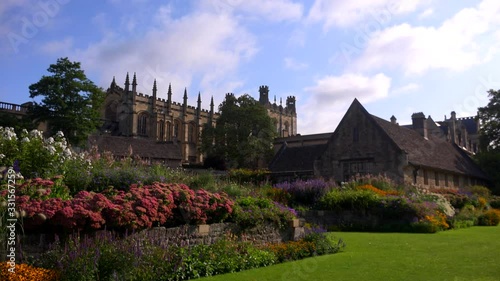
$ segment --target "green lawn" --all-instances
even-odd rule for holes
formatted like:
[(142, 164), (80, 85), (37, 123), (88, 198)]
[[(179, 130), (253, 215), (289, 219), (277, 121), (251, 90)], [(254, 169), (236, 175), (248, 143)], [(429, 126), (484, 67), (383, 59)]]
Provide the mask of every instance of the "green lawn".
[(215, 280), (284, 280), (288, 281), (297, 280), (399, 280), (420, 280), (424, 281), (435, 280), (465, 281), (474, 280), (483, 281), (500, 280), (500, 227), (478, 227), (440, 232), (435, 234), (377, 233), (333, 233), (343, 239), (347, 245), (346, 249), (341, 253), (324, 256), (231, 274), (221, 275), (209, 278), (199, 279), (204, 281)]

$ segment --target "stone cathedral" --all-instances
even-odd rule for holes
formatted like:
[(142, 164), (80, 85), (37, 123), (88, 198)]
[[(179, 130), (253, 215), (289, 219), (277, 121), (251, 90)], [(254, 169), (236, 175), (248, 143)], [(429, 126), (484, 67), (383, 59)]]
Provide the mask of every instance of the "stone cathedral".
[[(114, 78), (106, 92), (105, 102), (101, 113), (104, 123), (101, 131), (104, 135), (113, 136), (129, 137), (133, 139), (146, 139), (159, 143), (176, 145), (166, 146), (162, 149), (180, 149), (181, 163), (203, 163), (203, 156), (199, 150), (201, 143), (201, 132), (205, 124), (211, 124), (215, 126), (219, 113), (214, 110), (214, 104), (212, 96), (209, 110), (202, 109), (201, 95), (199, 92), (196, 106), (188, 105), (187, 89), (184, 88), (183, 103), (172, 101), (172, 88), (169, 84), (166, 100), (158, 97), (156, 79), (153, 84), (151, 95), (137, 92), (137, 82), (135, 73), (131, 84), (127, 73), (124, 84), (124, 88), (118, 86)], [(269, 115), (273, 119), (278, 135), (284, 137), (292, 136), (297, 134), (297, 117), (295, 103), (295, 97), (291, 96), (287, 97), (285, 106), (276, 103), (276, 96), (273, 104), (269, 100), (269, 86), (260, 86), (259, 91), (259, 102), (266, 107)]]

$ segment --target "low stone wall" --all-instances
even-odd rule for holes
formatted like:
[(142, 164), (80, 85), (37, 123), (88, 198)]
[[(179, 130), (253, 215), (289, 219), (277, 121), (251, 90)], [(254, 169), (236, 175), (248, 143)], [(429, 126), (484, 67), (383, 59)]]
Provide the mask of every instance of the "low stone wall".
[[(277, 243), (301, 239), (305, 233), (302, 225), (301, 227), (298, 218), (290, 222), (288, 226), (282, 229), (272, 224), (267, 224), (262, 226), (249, 229), (241, 229), (236, 223), (222, 223), (207, 225), (185, 225), (171, 228), (159, 227), (155, 227), (126, 235), (126, 239), (133, 239), (139, 241), (153, 241), (155, 244), (164, 246), (175, 245), (187, 247), (202, 244), (211, 244), (221, 239), (227, 235), (234, 235), (245, 241), (250, 241), (256, 244)], [(36, 256), (48, 250), (50, 245), (56, 240), (56, 234), (30, 234), (26, 235), (18, 235), (18, 242), (16, 248), (18, 258), (22, 251), (24, 255), (32, 256)], [(1, 260), (5, 260), (6, 254), (4, 248), (0, 249)], [(107, 230), (103, 230), (92, 233), (96, 236)]]

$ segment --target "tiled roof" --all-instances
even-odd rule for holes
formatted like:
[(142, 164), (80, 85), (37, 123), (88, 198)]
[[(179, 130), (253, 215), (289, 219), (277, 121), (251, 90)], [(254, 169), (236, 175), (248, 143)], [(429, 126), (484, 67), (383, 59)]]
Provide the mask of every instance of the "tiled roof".
[(373, 119), (401, 150), (404, 150), (408, 155), (409, 162), (415, 165), (419, 165), (453, 172), (461, 174), (465, 174), (481, 178), (487, 179), (487, 177), (479, 168), (468, 155), (457, 146), (449, 142), (443, 137), (437, 136), (433, 134), (429, 134), (427, 139), (414, 130), (399, 126), (375, 116), (370, 115)]
[(307, 145), (303, 146), (289, 147), (285, 143), (275, 156), (270, 165), (269, 164), (269, 169), (273, 172), (306, 171), (314, 171), (314, 161), (322, 155), (328, 144)]
[(181, 150), (179, 145), (172, 142), (158, 142), (148, 139), (128, 137), (112, 136), (97, 136), (92, 138), (91, 139), (91, 144), (97, 145), (100, 151), (109, 151), (113, 153), (113, 155), (122, 157), (129, 155), (129, 147), (132, 146), (132, 153), (141, 157), (146, 158), (168, 160), (181, 160), (182, 158)]

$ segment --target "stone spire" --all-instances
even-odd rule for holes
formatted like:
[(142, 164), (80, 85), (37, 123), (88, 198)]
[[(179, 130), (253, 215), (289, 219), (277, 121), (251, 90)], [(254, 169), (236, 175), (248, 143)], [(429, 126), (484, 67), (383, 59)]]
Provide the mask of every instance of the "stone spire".
[(183, 99), (183, 115), (186, 116), (187, 110), (187, 98), (188, 100), (187, 93), (187, 88), (185, 88)]
[(137, 85), (136, 74), (134, 71), (134, 74), (132, 84), (132, 91), (134, 95), (134, 97), (137, 93)]
[(172, 94), (171, 83), (169, 83), (168, 91), (167, 96), (167, 111), (170, 112), (171, 110), (172, 98)]
[(116, 87), (115, 75), (114, 77), (113, 75), (113, 79), (111, 83), (110, 87), (112, 90), (115, 86)]
[(153, 85), (152, 93), (153, 93), (152, 101), (152, 105), (153, 111), (154, 112), (156, 108), (157, 92), (157, 87), (156, 80), (155, 78)]
[(125, 83), (125, 93), (128, 93), (130, 84), (129, 79), (129, 73), (127, 72)]
[(201, 94), (200, 91), (198, 95), (197, 106), (197, 117), (200, 118), (201, 114)]

